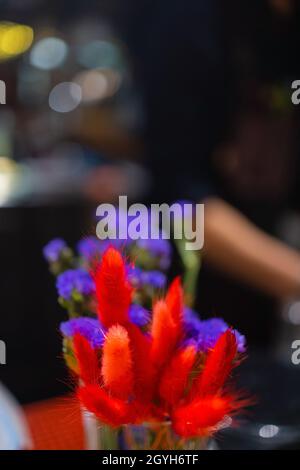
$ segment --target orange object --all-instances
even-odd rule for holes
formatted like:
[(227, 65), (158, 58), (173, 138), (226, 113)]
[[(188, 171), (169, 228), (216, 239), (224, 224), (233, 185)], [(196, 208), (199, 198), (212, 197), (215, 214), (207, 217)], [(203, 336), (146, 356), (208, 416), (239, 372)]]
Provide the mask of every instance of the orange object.
[(74, 397), (66, 396), (36, 403), (25, 406), (24, 410), (33, 440), (33, 450), (84, 450), (84, 435), (83, 431), (80, 407)]
[(120, 325), (113, 325), (107, 332), (103, 348), (102, 363), (102, 375), (104, 384), (107, 388), (116, 398), (127, 399), (133, 394), (133, 371), (132, 356), (130, 348), (130, 342), (127, 330)]

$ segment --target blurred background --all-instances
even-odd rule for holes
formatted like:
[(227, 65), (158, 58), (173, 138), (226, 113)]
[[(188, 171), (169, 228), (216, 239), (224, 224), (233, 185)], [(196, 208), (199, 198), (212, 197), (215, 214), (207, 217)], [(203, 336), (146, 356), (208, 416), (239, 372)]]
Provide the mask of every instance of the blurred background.
[[(42, 255), (42, 247), (53, 237), (62, 237), (72, 245), (82, 236), (94, 233), (96, 207), (103, 202), (117, 202), (118, 196), (127, 194), (131, 202), (168, 202), (185, 199), (206, 203), (205, 243), (196, 306), (202, 317), (221, 316), (247, 336), (249, 347), (248, 358), (240, 374), (241, 383), (258, 397), (258, 403), (241, 432), (229, 431), (220, 437), (220, 448), (300, 448), (300, 367), (291, 362), (292, 342), (300, 338), (300, 147), (299, 108), (291, 103), (291, 82), (300, 78), (300, 64), (297, 47), (300, 43), (299, 2), (291, 0), (218, 1), (214, 0), (88, 0), (0, 0), (0, 78), (3, 82), (0, 109), (0, 339), (7, 344), (7, 364), (0, 367), (0, 379), (23, 405), (69, 392), (57, 326), (64, 318), (64, 312), (57, 304), (55, 287)], [(175, 258), (173, 272), (181, 272), (180, 260)]]

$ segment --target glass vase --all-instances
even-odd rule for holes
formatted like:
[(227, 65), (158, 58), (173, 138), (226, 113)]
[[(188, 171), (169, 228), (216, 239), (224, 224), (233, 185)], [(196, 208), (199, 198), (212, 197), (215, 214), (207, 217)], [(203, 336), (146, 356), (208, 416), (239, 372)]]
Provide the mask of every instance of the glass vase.
[(85, 440), (85, 448), (89, 450), (206, 450), (211, 448), (211, 442), (209, 438), (205, 437), (201, 437), (190, 439), (184, 439), (174, 433), (169, 422), (153, 423), (144, 423), (140, 425), (124, 425), (117, 429), (114, 429), (100, 422), (90, 413), (83, 411), (83, 421)]

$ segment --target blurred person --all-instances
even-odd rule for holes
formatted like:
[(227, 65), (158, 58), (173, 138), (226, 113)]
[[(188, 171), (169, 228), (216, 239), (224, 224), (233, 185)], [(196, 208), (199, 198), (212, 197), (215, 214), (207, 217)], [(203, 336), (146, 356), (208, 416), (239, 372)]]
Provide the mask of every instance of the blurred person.
[(245, 326), (245, 334), (264, 346), (274, 332), (274, 302), (300, 294), (300, 254), (273, 236), (280, 217), (288, 207), (299, 209), (297, 186), (299, 179), (299, 112), (291, 103), (291, 82), (300, 77), (297, 49), (299, 42), (299, 3), (292, 0), (254, 0), (241, 2), (234, 0), (223, 2), (219, 0), (160, 1), (126, 2), (128, 22), (124, 32), (134, 64), (136, 80), (143, 98), (146, 122), (145, 133), (149, 165), (152, 170), (154, 183), (150, 201), (164, 202), (185, 199), (205, 202), (205, 228), (204, 263), (200, 286), (200, 306), (207, 312), (220, 312), (229, 321), (238, 315), (241, 330)]

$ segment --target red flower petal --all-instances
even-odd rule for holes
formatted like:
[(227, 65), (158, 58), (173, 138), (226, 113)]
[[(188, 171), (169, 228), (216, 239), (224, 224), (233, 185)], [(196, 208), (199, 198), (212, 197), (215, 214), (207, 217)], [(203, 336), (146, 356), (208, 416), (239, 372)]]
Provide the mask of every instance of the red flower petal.
[(220, 423), (227, 414), (231, 412), (234, 406), (232, 397), (227, 397), (207, 396), (207, 397), (194, 400), (189, 404), (178, 408), (173, 415), (173, 426), (176, 433), (186, 438), (196, 436), (210, 435), (214, 431), (216, 430), (216, 426)]
[(99, 368), (97, 355), (95, 351), (91, 346), (88, 340), (78, 333), (74, 335), (73, 342), (74, 352), (78, 365), (79, 371), (79, 375), (82, 380), (85, 384), (93, 384), (97, 383), (99, 378), (100, 372)]
[(193, 346), (189, 346), (184, 349), (178, 351), (166, 368), (162, 377), (159, 388), (160, 397), (169, 405), (173, 406), (182, 399), (187, 386), (189, 375), (195, 361), (196, 353), (196, 348)]
[(131, 301), (132, 293), (133, 290), (127, 279), (125, 265), (124, 261), (119, 251), (110, 246), (104, 254), (99, 267), (95, 271), (94, 276), (96, 287), (96, 296), (98, 303), (98, 316), (101, 323), (108, 328), (116, 323), (123, 325), (129, 321), (128, 312)]
[(113, 427), (117, 427), (123, 424), (130, 422), (130, 413), (129, 406), (122, 400), (109, 396), (99, 385), (88, 385), (78, 389), (77, 394), (78, 397), (83, 406), (89, 411), (95, 414), (99, 420)]
[(234, 360), (237, 353), (237, 347), (236, 338), (233, 332), (229, 329), (220, 336), (213, 349), (209, 353), (206, 360), (203, 371), (195, 381), (191, 391), (191, 397), (199, 396), (204, 397), (208, 395), (214, 395), (219, 392), (224, 385), (234, 365)]
[(135, 392), (137, 399), (142, 400), (145, 402), (149, 402), (153, 397), (155, 386), (154, 377), (155, 379), (155, 371), (150, 352), (151, 350), (151, 344), (150, 337), (142, 333), (136, 325), (130, 324), (127, 327), (132, 350)]
[(178, 328), (173, 319), (169, 308), (165, 301), (161, 300), (154, 304), (151, 330), (152, 336), (152, 342), (151, 357), (157, 369), (158, 370), (165, 365), (173, 353), (178, 340)]
[(166, 297), (166, 303), (171, 313), (174, 322), (178, 329), (178, 335), (182, 334), (182, 327), (184, 302), (183, 297), (183, 289), (182, 289), (180, 277), (176, 277), (171, 284), (168, 290)]

